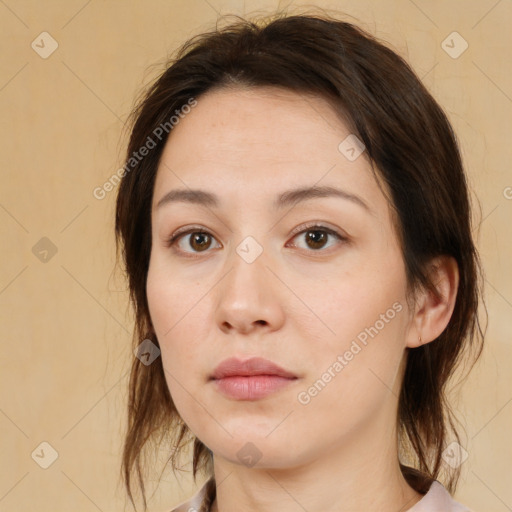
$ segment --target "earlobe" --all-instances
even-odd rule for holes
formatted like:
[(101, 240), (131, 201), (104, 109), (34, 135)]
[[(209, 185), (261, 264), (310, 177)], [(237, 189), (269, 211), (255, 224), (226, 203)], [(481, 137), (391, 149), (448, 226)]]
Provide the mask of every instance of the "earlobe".
[(437, 292), (425, 288), (420, 292), (416, 302), (416, 310), (412, 319), (406, 345), (411, 348), (415, 348), (437, 339), (445, 329), (451, 318), (455, 305), (459, 281), (458, 264), (452, 256), (439, 256), (430, 261), (430, 279)]

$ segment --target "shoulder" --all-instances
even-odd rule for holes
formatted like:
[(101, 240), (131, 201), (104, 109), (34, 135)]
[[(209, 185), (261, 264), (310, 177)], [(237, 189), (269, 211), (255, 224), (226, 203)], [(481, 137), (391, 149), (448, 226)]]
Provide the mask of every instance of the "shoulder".
[(211, 503), (212, 503), (215, 497), (215, 482), (212, 476), (203, 485), (192, 498), (180, 504), (168, 512), (209, 512)]
[(464, 505), (455, 501), (443, 485), (439, 481), (435, 480), (432, 483), (428, 491), (418, 503), (406, 512), (437, 512), (441, 511), (446, 512), (474, 512)]

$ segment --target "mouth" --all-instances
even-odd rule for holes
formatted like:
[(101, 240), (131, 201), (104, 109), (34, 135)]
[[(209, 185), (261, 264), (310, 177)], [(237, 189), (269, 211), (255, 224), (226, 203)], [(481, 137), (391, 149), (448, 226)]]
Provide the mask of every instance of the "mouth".
[(288, 386), (294, 381), (298, 379), (296, 375), (284, 369), (272, 362), (268, 360), (260, 358), (252, 358), (246, 361), (242, 361), (236, 358), (231, 358), (222, 362), (215, 370), (210, 379), (214, 384), (219, 392), (232, 399), (239, 400), (258, 400), (276, 392)]

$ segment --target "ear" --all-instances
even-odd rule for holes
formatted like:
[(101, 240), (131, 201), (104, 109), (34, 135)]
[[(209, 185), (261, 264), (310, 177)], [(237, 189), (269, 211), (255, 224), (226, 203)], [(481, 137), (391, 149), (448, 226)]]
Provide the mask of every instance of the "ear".
[(416, 306), (407, 336), (406, 343), (407, 347), (415, 348), (435, 340), (444, 330), (448, 324), (454, 309), (459, 281), (458, 264), (452, 256), (438, 256), (429, 263), (430, 277), (438, 293), (438, 297), (432, 292), (425, 289), (418, 293), (416, 297)]

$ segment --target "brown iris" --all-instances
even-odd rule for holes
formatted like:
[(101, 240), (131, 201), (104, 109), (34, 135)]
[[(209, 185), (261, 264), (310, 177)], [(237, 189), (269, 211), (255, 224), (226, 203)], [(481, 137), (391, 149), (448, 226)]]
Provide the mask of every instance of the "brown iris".
[(195, 232), (191, 234), (190, 245), (193, 249), (199, 252), (208, 249), (211, 244), (211, 237), (209, 234), (201, 232)]
[[(321, 230), (309, 230), (307, 232), (306, 239), (308, 244), (312, 248), (317, 249), (323, 247), (327, 239), (327, 233)], [(311, 242), (314, 245), (310, 245)]]

